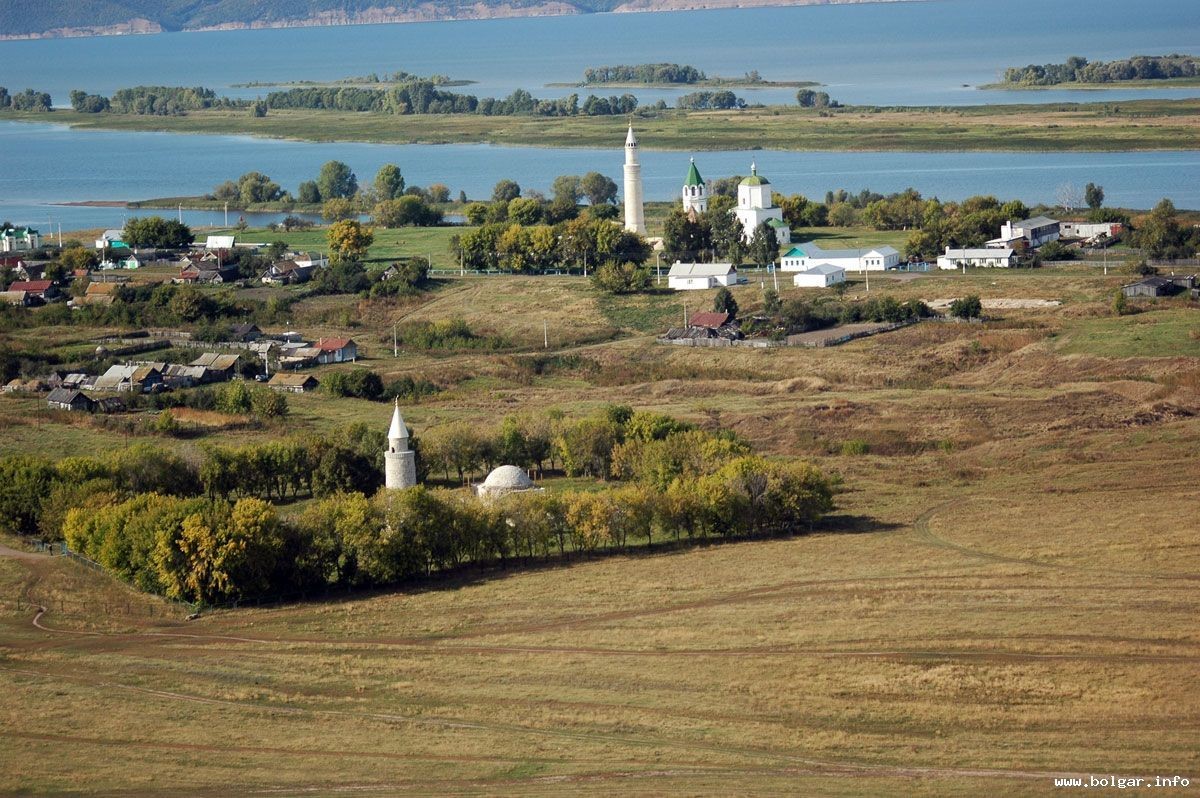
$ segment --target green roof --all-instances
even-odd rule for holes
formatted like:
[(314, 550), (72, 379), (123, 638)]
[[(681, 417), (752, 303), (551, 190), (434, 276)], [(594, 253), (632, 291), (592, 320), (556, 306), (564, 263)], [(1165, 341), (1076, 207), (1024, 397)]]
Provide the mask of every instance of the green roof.
[(770, 185), (769, 181), (763, 177), (755, 174), (743, 179), (740, 183), (740, 185), (747, 186), (755, 186)]
[(684, 185), (687, 186), (703, 186), (704, 182), (693, 160), (691, 163)]
[(787, 226), (783, 221), (776, 219), (768, 219), (765, 223), (775, 228), (782, 228)]

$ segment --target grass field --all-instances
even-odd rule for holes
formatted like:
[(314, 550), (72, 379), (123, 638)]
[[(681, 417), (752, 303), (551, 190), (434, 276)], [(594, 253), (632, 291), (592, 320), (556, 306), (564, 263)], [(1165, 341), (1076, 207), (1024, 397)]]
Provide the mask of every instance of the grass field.
[[(1200, 149), (1200, 99), (1123, 101), (1116, 111), (1110, 103), (913, 108), (846, 107), (833, 113), (782, 106), (736, 111), (704, 112), (668, 111), (656, 117), (638, 119), (639, 136), (657, 149), (698, 151), (743, 148), (748, 141), (769, 142), (771, 148), (788, 150), (1009, 151), (1110, 151)], [(0, 110), (0, 119), (61, 123), (84, 128), (246, 135), (307, 140), (394, 143), (477, 143), (555, 147), (607, 147), (624, 135), (625, 117), (492, 117), (472, 115), (416, 115), (403, 117), (403, 125), (392, 115), (350, 112), (273, 110), (267, 117), (253, 118), (241, 111), (208, 110), (179, 117), (89, 114), (63, 110), (40, 114)]]
[[(290, 605), (215, 612), (197, 620), (61, 558), (0, 560), (0, 793), (557, 795), (1023, 795), (1052, 793), (1055, 775), (1200, 776), (1200, 703), (1194, 685), (1200, 658), (1200, 548), (1194, 513), (1200, 486), (1200, 309), (1185, 300), (1139, 305), (1145, 312), (1113, 318), (1110, 297), (1123, 276), (1077, 265), (1034, 270), (976, 271), (871, 279), (870, 293), (928, 300), (978, 292), (985, 298), (1060, 299), (1060, 308), (1009, 311), (983, 325), (926, 323), (827, 350), (689, 349), (656, 345), (650, 336), (688, 305), (711, 303), (711, 292), (607, 298), (576, 277), (448, 279), (418, 302), (340, 302), (352, 309), (353, 327), (330, 327), (367, 343), (365, 367), (434, 380), (447, 390), (403, 410), (416, 433), (461, 418), (488, 428), (513, 411), (583, 413), (612, 401), (733, 429), (770, 457), (807, 459), (844, 479), (836, 510), (815, 534), (768, 541), (655, 548), (625, 555), (466, 573), (450, 581)], [(46, 415), (37, 400), (1, 395), (0, 451), (60, 454), (140, 440)], [(316, 394), (289, 397), (291, 416), (279, 426), (224, 431), (200, 440), (152, 439), (191, 453), (200, 445), (319, 431), (356, 421), (385, 425), (389, 406)], [(512, 351), (441, 354), (389, 350), (393, 321), (454, 317), (512, 342)], [(521, 366), (540, 347), (544, 321), (560, 364), (535, 373)], [(73, 328), (48, 335), (47, 347), (79, 347), (92, 331)], [(760, 284), (734, 289), (746, 312), (761, 303)], [(30, 346), (34, 332), (9, 336), (12, 347)], [(783, 298), (817, 293), (784, 287)]]

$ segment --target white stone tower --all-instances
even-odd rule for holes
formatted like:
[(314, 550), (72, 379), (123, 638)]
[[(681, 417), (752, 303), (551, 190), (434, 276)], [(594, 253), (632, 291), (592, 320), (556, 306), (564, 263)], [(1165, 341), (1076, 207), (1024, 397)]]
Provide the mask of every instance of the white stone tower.
[(643, 235), (647, 233), (644, 219), (643, 196), (640, 166), (638, 159), (638, 142), (630, 122), (625, 146), (624, 181), (624, 196), (625, 230)]
[(693, 210), (697, 213), (703, 213), (707, 211), (707, 187), (696, 166), (693, 157), (682, 191), (682, 199), (683, 209), (685, 213)]
[(401, 416), (397, 398), (388, 436), (388, 447), (385, 453), (385, 486), (389, 489), (401, 489), (417, 485), (414, 452), (410, 450), (408, 430)]

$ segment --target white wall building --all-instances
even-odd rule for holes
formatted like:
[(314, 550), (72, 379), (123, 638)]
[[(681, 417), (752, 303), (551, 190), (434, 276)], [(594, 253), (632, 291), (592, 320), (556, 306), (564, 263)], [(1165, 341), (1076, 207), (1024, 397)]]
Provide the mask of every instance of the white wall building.
[(825, 250), (814, 243), (810, 242), (795, 246), (781, 258), (781, 269), (786, 272), (795, 272), (804, 271), (818, 265), (827, 264), (840, 267), (848, 271), (881, 271), (898, 267), (901, 253), (890, 246), (869, 249)]
[(937, 265), (939, 269), (950, 270), (966, 267), (979, 268), (1009, 268), (1016, 264), (1015, 249), (987, 248), (955, 249), (947, 247), (946, 252), (937, 258)]
[(1059, 238), (1060, 234), (1059, 222), (1044, 216), (1040, 216), (1020, 221), (1006, 221), (1002, 227), (999, 236), (988, 243), (1010, 242), (1018, 238), (1023, 238), (1029, 242), (1029, 246), (1036, 248)]
[(624, 190), (624, 230), (642, 235), (647, 233), (644, 216), (642, 181), (638, 156), (638, 142), (630, 123), (625, 144), (625, 160), (623, 172)]
[(835, 265), (824, 263), (796, 273), (793, 279), (794, 287), (808, 287), (825, 288), (845, 281), (846, 275), (845, 269)]
[(791, 240), (790, 228), (784, 223), (781, 209), (773, 204), (771, 184), (765, 177), (757, 175), (756, 165), (752, 163), (751, 175), (740, 182), (738, 189), (738, 204), (732, 211), (742, 225), (745, 237), (748, 242), (759, 226), (766, 223), (775, 229), (777, 239), (779, 244), (789, 244)]
[(677, 261), (671, 267), (668, 277), (668, 286), (675, 290), (703, 290), (720, 286), (734, 286), (738, 280), (737, 269), (730, 263), (684, 263)]
[(708, 205), (707, 187), (696, 166), (693, 158), (682, 189), (682, 204), (684, 212), (694, 211), (698, 214), (706, 212)]
[(1065, 221), (1060, 223), (1060, 234), (1066, 237), (1087, 239), (1103, 235), (1113, 238), (1120, 234), (1124, 228), (1122, 224), (1110, 222), (1096, 223)]
[(235, 236), (229, 235), (209, 235), (203, 248), (209, 251), (234, 249), (235, 244)]
[(0, 231), (0, 252), (11, 252), (35, 250), (41, 246), (40, 234), (37, 230), (27, 227), (17, 228), (7, 227)]

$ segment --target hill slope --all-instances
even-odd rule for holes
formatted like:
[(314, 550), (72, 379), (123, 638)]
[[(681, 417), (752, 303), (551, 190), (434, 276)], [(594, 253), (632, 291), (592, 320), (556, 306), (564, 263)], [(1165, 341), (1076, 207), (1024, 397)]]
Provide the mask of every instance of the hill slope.
[(757, 5), (798, 5), (859, 2), (866, 0), (665, 0), (413, 0), (161, 0), (46, 0), (36, 3), (5, 0), (0, 3), (0, 39), (81, 36), (190, 30), (331, 25), (578, 14), (603, 12), (672, 10)]

